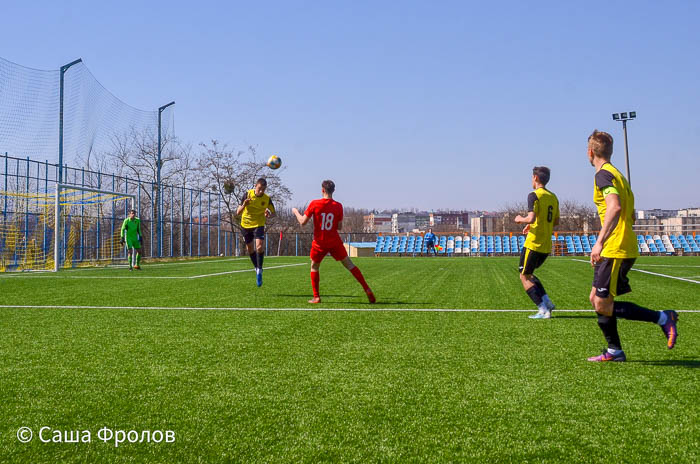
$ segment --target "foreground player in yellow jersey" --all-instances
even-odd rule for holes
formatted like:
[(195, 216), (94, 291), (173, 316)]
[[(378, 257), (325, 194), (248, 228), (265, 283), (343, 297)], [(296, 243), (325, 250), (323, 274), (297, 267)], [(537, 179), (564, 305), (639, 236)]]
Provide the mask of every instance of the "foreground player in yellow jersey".
[(528, 216), (515, 216), (515, 222), (519, 224), (526, 224), (522, 232), (528, 236), (521, 251), (519, 268), (521, 282), (525, 291), (538, 308), (538, 313), (529, 317), (535, 319), (550, 319), (552, 310), (556, 308), (546, 292), (541, 282), (534, 274), (534, 270), (542, 265), (551, 252), (551, 238), (553, 227), (559, 223), (559, 204), (556, 195), (545, 188), (550, 178), (550, 169), (542, 166), (535, 166), (532, 173), (532, 186), (533, 190), (528, 197)]
[(258, 287), (262, 286), (262, 274), (264, 254), (265, 227), (266, 219), (275, 214), (275, 208), (270, 198), (265, 192), (267, 185), (267, 181), (263, 178), (259, 178), (256, 182), (254, 188), (247, 191), (242, 197), (235, 215), (242, 215), (241, 224), (244, 240), (251, 260), (256, 270), (256, 282)]
[(637, 240), (632, 227), (634, 220), (634, 196), (628, 181), (610, 162), (613, 151), (613, 139), (610, 133), (595, 131), (589, 136), (587, 155), (591, 164), (596, 170), (594, 182), (594, 199), (602, 226), (596, 243), (591, 251), (590, 263), (595, 267), (593, 285), (589, 298), (598, 316), (598, 324), (604, 335), (608, 345), (601, 355), (588, 358), (591, 362), (626, 361), (626, 356), (622, 348), (617, 328), (617, 318), (655, 323), (660, 325), (667, 340), (667, 349), (673, 349), (678, 334), (676, 323), (679, 315), (674, 311), (654, 311), (630, 302), (614, 301), (615, 297), (631, 291), (627, 275), (638, 256)]

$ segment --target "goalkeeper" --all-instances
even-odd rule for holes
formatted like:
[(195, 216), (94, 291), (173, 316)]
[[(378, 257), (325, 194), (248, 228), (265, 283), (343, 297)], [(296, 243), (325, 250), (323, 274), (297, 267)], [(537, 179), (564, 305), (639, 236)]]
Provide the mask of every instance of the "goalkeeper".
[(140, 270), (140, 263), (141, 257), (140, 252), (142, 241), (142, 236), (140, 224), (140, 219), (136, 217), (136, 211), (132, 209), (128, 212), (128, 216), (123, 222), (120, 235), (122, 245), (126, 243), (128, 256), (129, 268), (131, 270), (133, 269)]

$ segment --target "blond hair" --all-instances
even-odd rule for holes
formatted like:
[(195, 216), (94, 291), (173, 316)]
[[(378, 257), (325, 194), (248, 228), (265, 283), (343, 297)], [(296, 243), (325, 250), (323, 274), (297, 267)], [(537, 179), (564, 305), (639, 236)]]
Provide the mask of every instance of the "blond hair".
[(609, 160), (613, 152), (613, 138), (609, 133), (601, 131), (595, 130), (588, 138), (588, 145), (595, 157), (601, 158), (607, 160)]

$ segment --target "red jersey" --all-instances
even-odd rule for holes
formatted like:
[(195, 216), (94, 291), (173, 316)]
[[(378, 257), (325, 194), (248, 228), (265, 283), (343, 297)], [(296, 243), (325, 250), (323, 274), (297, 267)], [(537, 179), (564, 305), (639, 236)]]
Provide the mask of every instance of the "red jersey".
[(304, 214), (306, 217), (313, 218), (314, 224), (314, 239), (321, 247), (331, 247), (339, 243), (343, 244), (337, 229), (339, 224), (343, 219), (343, 209), (342, 204), (331, 199), (318, 199), (310, 202)]

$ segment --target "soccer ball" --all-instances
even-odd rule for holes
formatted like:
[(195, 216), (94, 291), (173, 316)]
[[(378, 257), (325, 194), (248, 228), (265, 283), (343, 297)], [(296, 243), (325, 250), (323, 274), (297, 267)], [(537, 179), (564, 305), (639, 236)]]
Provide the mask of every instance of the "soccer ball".
[(280, 157), (275, 155), (270, 156), (270, 157), (267, 162), (267, 166), (272, 169), (277, 169), (282, 166), (282, 161)]

